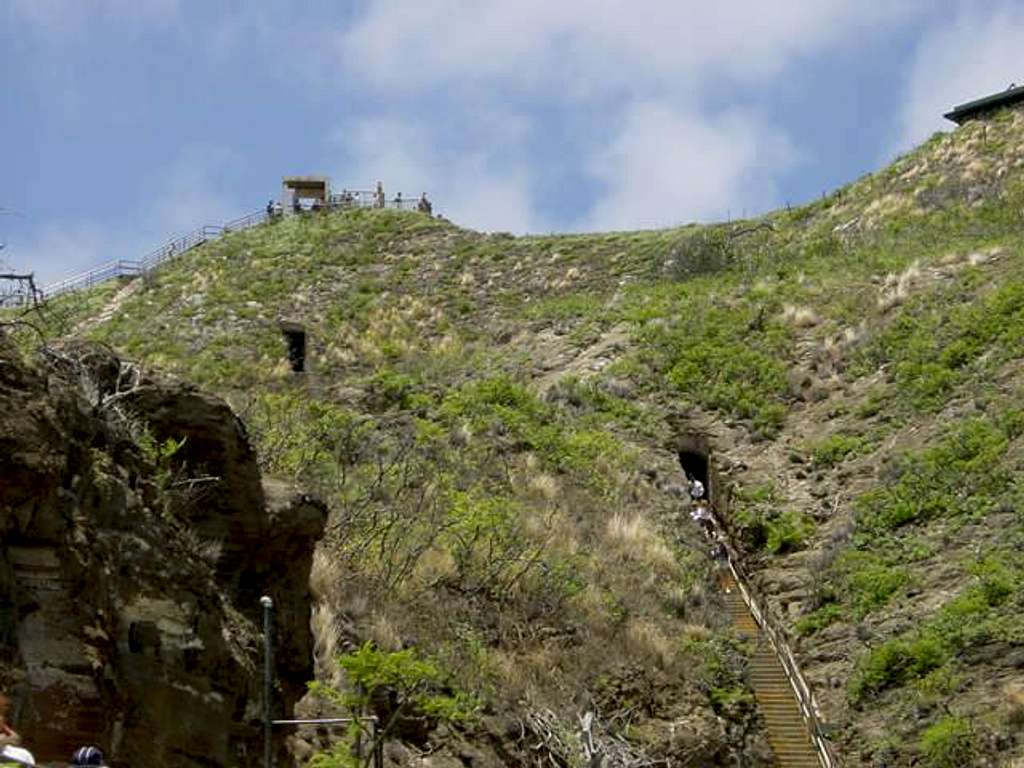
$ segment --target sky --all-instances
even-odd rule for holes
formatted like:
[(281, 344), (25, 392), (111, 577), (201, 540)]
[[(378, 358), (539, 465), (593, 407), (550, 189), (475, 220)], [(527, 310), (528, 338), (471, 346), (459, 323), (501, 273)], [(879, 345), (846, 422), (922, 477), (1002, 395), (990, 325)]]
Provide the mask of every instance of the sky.
[(936, 131), (953, 128), (940, 115), (960, 103), (1024, 81), (1024, 2), (999, 0), (390, 0), (0, 0), (0, 228), (0, 260), (9, 268), (34, 271), (43, 284), (108, 260), (139, 257), (177, 234), (257, 210), (279, 192), (281, 175), (326, 174), (335, 188), (370, 188), (380, 179), (389, 195), (428, 193), (437, 212), (468, 228), (519, 233), (647, 228), (744, 217), (811, 199), (883, 166)]

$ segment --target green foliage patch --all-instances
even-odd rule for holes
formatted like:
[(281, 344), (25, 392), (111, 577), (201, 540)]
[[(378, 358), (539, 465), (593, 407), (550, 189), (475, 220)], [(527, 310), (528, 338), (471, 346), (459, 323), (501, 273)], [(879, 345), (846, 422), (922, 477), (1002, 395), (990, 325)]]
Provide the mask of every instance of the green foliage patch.
[(1020, 414), (1016, 411), (1007, 411), (997, 416), (968, 419), (953, 428), (939, 443), (921, 450), (904, 454), (895, 460), (889, 473), (894, 478), (885, 485), (867, 492), (857, 499), (858, 522), (869, 536), (911, 523), (943, 517), (970, 517), (981, 520), (1010, 489), (1011, 474), (1001, 462), (1011, 440), (1020, 434)]
[(1001, 608), (1010, 600), (1020, 600), (1024, 586), (1024, 566), (1011, 550), (991, 554), (968, 567), (975, 579), (960, 595), (947, 602), (935, 615), (918, 629), (904, 636), (893, 638), (872, 649), (860, 659), (850, 687), (851, 696), (856, 700), (868, 698), (888, 688), (899, 687), (923, 678), (934, 670), (942, 668), (967, 647), (992, 640), (1014, 641), (1020, 631), (1019, 623), (1009, 619)]
[(806, 447), (815, 465), (826, 467), (830, 467), (838, 464), (849, 458), (868, 452), (871, 446), (871, 441), (863, 435), (836, 434)]
[(471, 382), (447, 394), (440, 407), (440, 415), (451, 424), (467, 423), (474, 432), (485, 431), (511, 441), (515, 449), (533, 451), (549, 466), (559, 471), (571, 473), (607, 494), (613, 490), (607, 470), (608, 466), (630, 467), (634, 460), (618, 438), (604, 429), (575, 428), (556, 408), (542, 401), (525, 386), (505, 374)]
[(977, 754), (977, 738), (970, 720), (952, 715), (947, 715), (927, 728), (923, 733), (920, 740), (920, 748), (925, 758), (927, 766), (931, 768), (961, 768), (972, 763)]
[(969, 377), (989, 375), (1004, 362), (1024, 354), (1024, 280), (1012, 278), (980, 296), (972, 273), (967, 273), (957, 286), (943, 291), (925, 292), (913, 296), (897, 317), (865, 350), (862, 365), (867, 368), (892, 365), (900, 398), (910, 409), (933, 410), (941, 407), (954, 387)]

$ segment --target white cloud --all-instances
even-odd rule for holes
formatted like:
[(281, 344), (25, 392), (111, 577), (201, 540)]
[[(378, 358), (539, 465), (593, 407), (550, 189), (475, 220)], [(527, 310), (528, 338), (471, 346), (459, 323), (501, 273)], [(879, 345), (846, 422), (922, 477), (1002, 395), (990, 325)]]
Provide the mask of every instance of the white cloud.
[[(379, 0), (339, 36), (339, 57), (369, 97), (388, 104), (389, 120), (434, 121), (425, 130), (433, 139), (397, 150), (366, 146), (363, 151), (388, 155), (396, 173), (416, 171), (431, 188), (448, 191), (456, 183), (452, 215), (461, 222), (515, 230), (573, 226), (596, 228), (650, 226), (759, 210), (778, 203), (773, 179), (793, 164), (795, 155), (785, 134), (743, 107), (739, 90), (773, 85), (806, 57), (855, 45), (866, 36), (909, 19), (926, 5), (919, 0), (897, 3), (880, 0), (734, 0), (710, 4), (701, 0), (520, 0), (515, 3), (498, 0)], [(604, 191), (587, 215), (539, 212), (538, 198), (551, 199), (551, 175), (538, 158), (558, 139), (507, 130), (506, 124), (542, 115), (539, 121), (562, 132), (567, 164), (577, 163), (576, 172), (601, 182)], [(454, 143), (439, 123), (470, 127), (471, 140)], [(724, 94), (734, 102), (720, 107)], [(448, 114), (437, 116), (439, 103)]]
[(389, 197), (398, 192), (413, 196), (425, 191), (434, 196), (435, 211), (464, 225), (483, 230), (535, 231), (543, 225), (530, 203), (530, 176), (526, 163), (516, 162), (514, 153), (505, 151), (505, 147), (514, 145), (513, 140), (530, 132), (525, 121), (513, 119), (496, 125), (484, 120), (469, 141), (470, 147), (444, 146), (438, 135), (445, 129), (394, 118), (383, 117), (358, 120), (334, 138), (352, 160), (332, 175), (335, 185), (350, 184), (370, 189), (377, 180), (383, 180)]
[(631, 105), (618, 136), (591, 159), (590, 170), (608, 190), (586, 219), (587, 228), (616, 228), (665, 226), (689, 221), (734, 216), (761, 211), (775, 201), (774, 174), (791, 166), (797, 156), (786, 137), (755, 114), (734, 110), (712, 118), (679, 111), (664, 103), (648, 102)]
[(953, 124), (943, 119), (941, 115), (954, 106), (1004, 89), (1013, 81), (1024, 85), (1024, 7), (1017, 3), (978, 4), (964, 2), (954, 16), (925, 35), (915, 53), (902, 114), (897, 149), (907, 149), (937, 130), (953, 128)]
[(121, 258), (136, 258), (141, 255), (145, 246), (144, 242), (134, 235), (123, 232), (112, 232), (93, 223), (79, 221), (45, 225), (28, 243), (14, 248), (9, 260), (16, 267), (22, 267), (34, 271), (38, 285), (45, 286), (69, 276), (91, 269), (109, 261)]
[(591, 97), (624, 89), (673, 88), (676, 83), (712, 79), (762, 83), (777, 75), (798, 56), (843, 45), (854, 45), (863, 34), (907, 18), (923, 4), (918, 0), (900, 3), (864, 0), (734, 0), (710, 4), (702, 0), (560, 0), (523, 0), (513, 3), (502, 0), (384, 0), (371, 4), (365, 16), (340, 36), (340, 56), (376, 84), (411, 91), (434, 84), (488, 82), (520, 88)]

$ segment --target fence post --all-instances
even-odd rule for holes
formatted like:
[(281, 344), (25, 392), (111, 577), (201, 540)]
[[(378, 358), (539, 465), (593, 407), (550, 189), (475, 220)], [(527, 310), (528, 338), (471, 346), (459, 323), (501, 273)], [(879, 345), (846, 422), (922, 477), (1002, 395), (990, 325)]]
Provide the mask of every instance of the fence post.
[(373, 751), (372, 755), (373, 761), (373, 768), (383, 768), (383, 740), (378, 732), (378, 719), (375, 715), (371, 721), (371, 731), (373, 742)]
[(273, 600), (268, 596), (264, 596), (259, 599), (263, 610), (264, 661), (264, 768), (273, 768), (272, 745), (272, 709), (273, 671), (272, 620), (273, 606)]

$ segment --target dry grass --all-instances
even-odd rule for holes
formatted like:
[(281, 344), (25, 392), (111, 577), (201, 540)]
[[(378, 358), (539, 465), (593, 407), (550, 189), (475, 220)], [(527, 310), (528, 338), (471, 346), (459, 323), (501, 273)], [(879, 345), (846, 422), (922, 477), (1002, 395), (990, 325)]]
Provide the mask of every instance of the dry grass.
[(333, 684), (339, 682), (340, 671), (335, 661), (341, 650), (341, 634), (336, 614), (330, 606), (324, 603), (319, 603), (314, 605), (312, 609), (310, 626), (314, 641), (314, 662), (316, 678), (320, 680), (328, 680)]
[(709, 640), (714, 637), (714, 633), (707, 625), (692, 623), (688, 623), (682, 627), (681, 634), (691, 639), (702, 641)]
[(670, 578), (678, 576), (680, 570), (678, 562), (672, 550), (642, 515), (623, 512), (617, 512), (608, 520), (605, 533), (606, 542), (626, 558), (643, 563), (651, 569), (652, 575), (660, 575)]
[(890, 273), (886, 275), (877, 303), (879, 310), (884, 313), (902, 304), (909, 295), (914, 285), (921, 278), (920, 262), (916, 261), (900, 274)]
[(676, 657), (676, 649), (673, 643), (661, 630), (657, 625), (647, 619), (635, 619), (630, 622), (625, 632), (625, 643), (629, 653), (629, 657), (638, 657), (647, 659), (662, 668), (669, 667)]
[(546, 501), (551, 501), (558, 497), (560, 490), (560, 486), (558, 480), (554, 476), (544, 473), (539, 473), (532, 476), (527, 483), (527, 487), (530, 492), (536, 496)]
[(453, 578), (457, 572), (457, 566), (450, 553), (442, 547), (434, 546), (424, 552), (417, 562), (414, 574), (415, 581), (421, 585), (426, 586), (436, 583), (447, 578)]
[(182, 532), (183, 543), (187, 550), (212, 567), (216, 565), (223, 551), (223, 541), (215, 539), (204, 539), (194, 528), (186, 527)]
[(313, 561), (310, 574), (310, 588), (312, 596), (318, 601), (330, 601), (336, 594), (341, 577), (341, 570), (337, 562), (332, 559), (322, 548), (318, 548), (314, 553)]
[(1005, 703), (1008, 722), (1012, 725), (1018, 727), (1024, 726), (1024, 683), (1009, 683), (1004, 687)]
[(793, 305), (785, 304), (783, 312), (783, 319), (788, 323), (797, 328), (808, 328), (816, 326), (821, 322), (821, 318), (813, 309), (805, 307), (797, 307)]
[(396, 651), (401, 649), (403, 644), (400, 632), (384, 613), (375, 611), (372, 615), (367, 634), (377, 647), (386, 651)]

